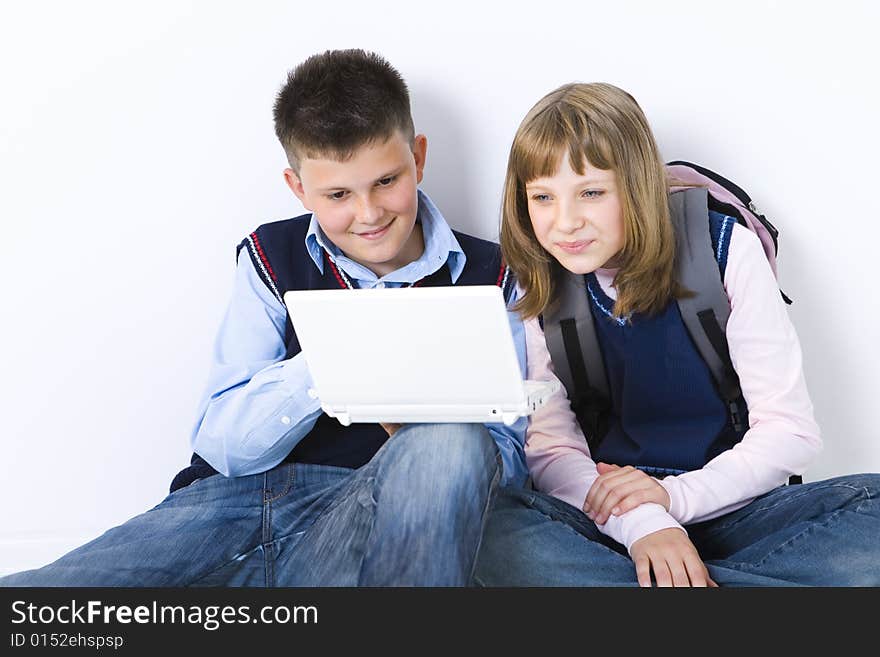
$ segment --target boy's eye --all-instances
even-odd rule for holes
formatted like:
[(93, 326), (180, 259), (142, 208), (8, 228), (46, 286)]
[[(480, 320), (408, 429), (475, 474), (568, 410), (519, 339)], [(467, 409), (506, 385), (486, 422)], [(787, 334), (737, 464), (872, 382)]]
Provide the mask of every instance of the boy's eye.
[(604, 190), (585, 190), (582, 195), (587, 198), (598, 198), (604, 194)]
[(343, 191), (339, 191), (328, 194), (327, 197), (332, 200), (340, 200), (344, 198), (346, 196), (347, 192)]
[(388, 176), (377, 181), (377, 185), (380, 186), (387, 186), (394, 182), (396, 176)]

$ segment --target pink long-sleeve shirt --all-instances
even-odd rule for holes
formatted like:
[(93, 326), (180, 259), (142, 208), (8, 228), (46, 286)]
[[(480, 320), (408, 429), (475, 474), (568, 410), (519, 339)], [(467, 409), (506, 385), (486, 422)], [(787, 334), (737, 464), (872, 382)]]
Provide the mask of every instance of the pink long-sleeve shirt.
[[(677, 527), (721, 516), (738, 508), (787, 481), (792, 474), (802, 474), (823, 446), (803, 374), (800, 344), (782, 301), (777, 283), (757, 236), (738, 224), (732, 232), (723, 284), (732, 306), (727, 328), (728, 347), (749, 411), (749, 427), (740, 443), (715, 457), (700, 469), (659, 480), (670, 496), (670, 509), (649, 502), (619, 516), (612, 516), (598, 529), (630, 549), (635, 541), (662, 528)], [(598, 475), (583, 434), (562, 389), (542, 409), (531, 416), (525, 449), (527, 463), (536, 488), (581, 509), (589, 490)], [(525, 323), (529, 378), (539, 380), (556, 379), (541, 327), (534, 318)], [(616, 298), (613, 280), (616, 270), (596, 270), (596, 277), (609, 298)]]

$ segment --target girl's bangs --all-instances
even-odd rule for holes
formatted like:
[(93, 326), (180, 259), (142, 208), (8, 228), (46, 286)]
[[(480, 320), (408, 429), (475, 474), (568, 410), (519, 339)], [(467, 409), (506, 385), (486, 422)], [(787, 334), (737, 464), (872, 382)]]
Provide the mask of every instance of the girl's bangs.
[(512, 163), (514, 172), (520, 182), (527, 183), (537, 179), (552, 176), (557, 172), (561, 154), (567, 152), (573, 170), (581, 176), (585, 170), (585, 160), (598, 169), (608, 169), (612, 167), (611, 159), (606, 155), (611, 150), (600, 140), (592, 139), (587, 119), (579, 111), (563, 112), (559, 106), (553, 106), (536, 115), (521, 131), (515, 141)]

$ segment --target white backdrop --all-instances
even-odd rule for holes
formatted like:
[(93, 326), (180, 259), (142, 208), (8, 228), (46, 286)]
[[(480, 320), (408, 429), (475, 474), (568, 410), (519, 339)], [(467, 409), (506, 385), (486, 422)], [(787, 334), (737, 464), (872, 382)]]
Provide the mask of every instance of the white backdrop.
[(826, 448), (806, 479), (880, 469), (880, 442), (875, 424), (879, 303), (873, 287), (880, 231), (877, 193), (880, 102), (877, 73), (879, 9), (872, 2), (838, 2), (832, 13), (808, 3), (762, 2), (621, 2), (441, 3), (409, 2), (335, 3), (106, 2), (4, 3), (0, 12), (0, 186), (0, 217), (3, 229), (0, 412), (0, 574), (40, 565), (162, 500), (172, 477), (189, 459), (188, 435), (207, 372), (210, 348), (230, 291), (236, 243), (258, 224), (302, 212), (281, 178), (285, 159), (272, 131), (271, 104), (289, 69), (311, 54), (331, 48), (361, 47), (383, 53), (410, 83), (417, 129), (430, 138), (425, 188), (456, 228), (496, 239), (501, 186), (510, 139), (526, 110), (543, 94), (565, 81), (609, 81), (634, 93), (652, 122), (665, 157), (703, 163), (743, 185), (780, 230), (780, 284), (796, 303), (789, 309), (802, 341), (807, 378)]

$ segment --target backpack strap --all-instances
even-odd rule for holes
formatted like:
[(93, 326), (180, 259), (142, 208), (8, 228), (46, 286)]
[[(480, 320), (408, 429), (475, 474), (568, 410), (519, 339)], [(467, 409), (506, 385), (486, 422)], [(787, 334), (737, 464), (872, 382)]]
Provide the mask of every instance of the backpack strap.
[[(709, 209), (736, 218), (739, 223), (758, 236), (775, 277), (777, 274), (778, 230), (764, 215), (759, 212), (750, 196), (740, 187), (723, 176), (709, 169), (690, 162), (678, 160), (666, 163), (667, 175), (686, 186), (672, 186), (671, 191), (676, 192), (691, 186), (707, 187), (709, 191), (708, 198)], [(786, 304), (791, 305), (792, 301), (780, 288), (780, 293)]]
[(607, 412), (610, 408), (610, 394), (604, 366), (604, 361), (596, 333), (587, 295), (583, 276), (563, 270), (558, 300), (545, 314), (543, 320), (546, 341), (555, 372), (567, 391), (571, 407), (585, 431), (589, 448), (594, 451), (607, 431)]
[[(713, 252), (708, 217), (707, 192), (706, 188), (692, 188), (670, 195), (672, 221), (675, 225), (677, 278), (682, 285), (693, 292), (693, 296), (677, 300), (683, 321), (701, 357), (707, 365), (722, 397), (728, 407), (735, 430), (743, 429), (743, 420), (737, 403), (742, 394), (738, 377), (732, 365), (726, 338), (726, 327), (730, 312), (729, 302), (721, 280), (717, 261)], [(545, 338), (556, 374), (566, 388), (572, 408), (588, 435), (587, 439), (591, 450), (595, 450), (607, 430), (607, 411), (610, 407), (610, 394), (601, 351), (593, 322), (583, 276), (563, 271), (557, 302), (543, 316)]]
[(670, 195), (671, 215), (676, 231), (676, 272), (679, 283), (692, 292), (693, 296), (677, 299), (683, 321), (702, 358), (707, 365), (722, 397), (730, 410), (734, 429), (740, 431), (743, 427), (736, 401), (742, 396), (739, 380), (731, 361), (726, 336), (726, 329), (730, 311), (729, 301), (720, 278), (718, 264), (713, 251), (708, 219), (707, 190), (703, 188), (693, 188)]

